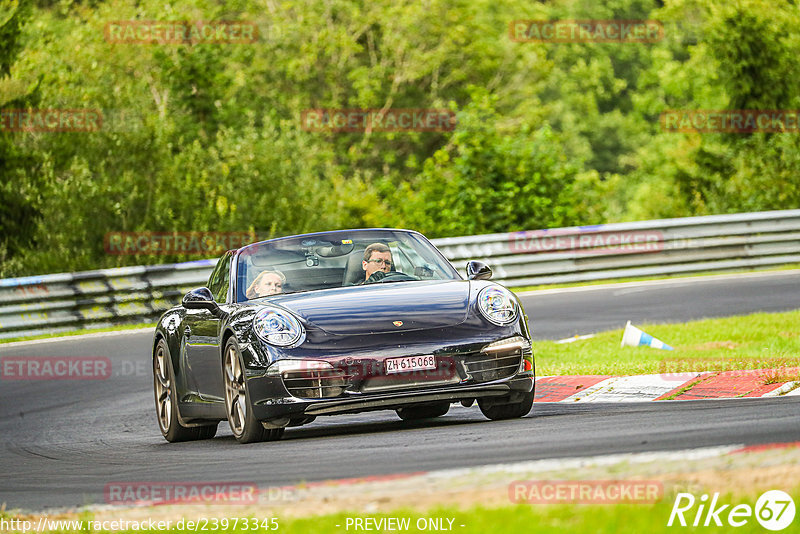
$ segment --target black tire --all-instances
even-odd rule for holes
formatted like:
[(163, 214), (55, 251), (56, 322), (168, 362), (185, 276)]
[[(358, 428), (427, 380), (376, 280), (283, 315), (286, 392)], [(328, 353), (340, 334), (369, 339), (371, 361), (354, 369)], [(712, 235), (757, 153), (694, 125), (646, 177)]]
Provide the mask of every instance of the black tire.
[(214, 438), (218, 424), (190, 427), (182, 425), (180, 421), (174, 385), (175, 381), (169, 349), (164, 339), (160, 338), (156, 346), (153, 357), (154, 394), (157, 419), (163, 437), (169, 442), (179, 442)]
[(267, 429), (254, 417), (243, 369), (244, 369), (242, 357), (235, 337), (231, 337), (226, 343), (223, 353), (222, 364), (223, 380), (225, 384), (225, 400), (228, 423), (235, 438), (241, 443), (251, 443), (277, 440), (281, 438), (284, 432), (284, 428)]
[(396, 410), (397, 415), (404, 421), (409, 421), (423, 419), (433, 418), (445, 415), (449, 411), (450, 405), (450, 401), (442, 401), (423, 405), (404, 407)]
[(532, 391), (524, 394), (521, 400), (516, 402), (498, 403), (497, 399), (489, 398), (482, 398), (478, 399), (478, 404), (481, 411), (484, 415), (491, 420), (498, 420), (520, 418), (528, 414), (532, 408), (534, 397), (534, 392)]

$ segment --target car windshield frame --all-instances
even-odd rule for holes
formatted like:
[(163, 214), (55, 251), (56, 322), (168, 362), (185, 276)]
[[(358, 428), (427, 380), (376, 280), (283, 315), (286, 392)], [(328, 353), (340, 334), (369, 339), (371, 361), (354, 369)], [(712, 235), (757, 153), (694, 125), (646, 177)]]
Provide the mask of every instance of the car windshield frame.
[[(384, 243), (390, 247), (394, 264), (391, 269), (409, 275), (409, 279), (400, 281), (426, 280), (430, 281), (463, 280), (462, 276), (449, 261), (425, 236), (413, 230), (373, 228), (374, 229), (339, 230), (282, 237), (248, 245), (238, 250), (234, 257), (232, 267), (236, 275), (230, 277), (231, 291), (235, 303), (243, 303), (269, 297), (354, 286), (360, 284), (347, 282), (361, 266), (365, 246), (374, 243)], [(278, 277), (282, 278), (283, 287), (281, 292), (270, 295), (247, 293), (252, 283), (262, 271), (279, 274), (268, 276), (270, 283), (278, 283)], [(403, 269), (414, 269), (407, 274)]]

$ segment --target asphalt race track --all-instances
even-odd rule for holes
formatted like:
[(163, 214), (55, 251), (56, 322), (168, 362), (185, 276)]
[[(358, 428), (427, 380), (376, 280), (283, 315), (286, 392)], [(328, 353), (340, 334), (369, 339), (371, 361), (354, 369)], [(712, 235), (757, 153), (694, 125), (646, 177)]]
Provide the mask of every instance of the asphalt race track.
[[(215, 440), (169, 445), (159, 433), (155, 417), (149, 359), (151, 333), (125, 332), (117, 334), (0, 346), (0, 356), (99, 356), (111, 359), (112, 375), (106, 380), (0, 380), (0, 503), (29, 510), (103, 502), (103, 488), (108, 483), (145, 481), (252, 482), (262, 486), (293, 484), (305, 481), (430, 470), (538, 459), (659, 450), (677, 450), (703, 446), (800, 441), (800, 397), (786, 398), (608, 404), (536, 404), (533, 413), (523, 420), (489, 422), (476, 409), (456, 406), (444, 418), (412, 424), (401, 422), (392, 411), (319, 419), (310, 426), (287, 430), (283, 441), (242, 446), (235, 442), (224, 422)], [(532, 294), (522, 298), (537, 338), (555, 338), (622, 327), (628, 318), (636, 323), (681, 321), (699, 318), (800, 308), (800, 272), (788, 271), (774, 274), (551, 293)]]
[(682, 322), (712, 317), (721, 317), (761, 312), (778, 312), (800, 309), (800, 270), (768, 272), (742, 275), (724, 275), (620, 284), (615, 287), (588, 286), (568, 289), (539, 291), (522, 296), (523, 305), (531, 321), (534, 339), (556, 339), (614, 329), (623, 328), (629, 319), (633, 324)]

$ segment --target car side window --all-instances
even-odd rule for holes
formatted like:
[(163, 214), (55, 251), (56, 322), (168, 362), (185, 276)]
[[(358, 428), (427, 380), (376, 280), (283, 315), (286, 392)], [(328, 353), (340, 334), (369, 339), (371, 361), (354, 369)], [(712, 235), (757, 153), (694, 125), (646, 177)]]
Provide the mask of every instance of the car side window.
[(230, 263), (231, 253), (226, 253), (218, 262), (209, 279), (208, 286), (216, 302), (221, 303), (226, 302), (230, 276)]

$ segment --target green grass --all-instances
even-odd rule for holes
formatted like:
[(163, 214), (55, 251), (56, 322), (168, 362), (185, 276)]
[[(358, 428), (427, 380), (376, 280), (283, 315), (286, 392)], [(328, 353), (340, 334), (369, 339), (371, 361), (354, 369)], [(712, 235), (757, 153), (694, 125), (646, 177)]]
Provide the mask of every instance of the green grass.
[(146, 328), (154, 328), (156, 323), (135, 323), (137, 324), (121, 325), (92, 329), (81, 329), (70, 331), (36, 335), (30, 336), (24, 336), (2, 339), (0, 339), (0, 344), (21, 341), (25, 341), (63, 337), (97, 333), (110, 332)]
[[(635, 324), (639, 328), (675, 348), (671, 351), (642, 347), (620, 347), (623, 329), (600, 333), (595, 337), (561, 345), (551, 341), (537, 341), (533, 343), (538, 375), (601, 374), (617, 375), (709, 370), (730, 370), (800, 366), (800, 310), (781, 313), (765, 313), (716, 319), (709, 319), (679, 324)], [(789, 371), (770, 377), (773, 381), (798, 380), (797, 372)]]
[(773, 272), (800, 269), (800, 264), (789, 264), (783, 266), (768, 268), (735, 270), (720, 272), (722, 271), (703, 271), (691, 274), (681, 273), (673, 275), (659, 275), (636, 277), (626, 277), (568, 283), (533, 285), (509, 288), (516, 293), (548, 289), (563, 288), (603, 285), (619, 283), (658, 280), (668, 280), (703, 277), (718, 275), (737, 274), (760, 272)]
[[(728, 533), (734, 530), (739, 533), (766, 532), (752, 515), (743, 527), (733, 528), (726, 524), (727, 516), (733, 505), (744, 504), (754, 507), (757, 497), (742, 498), (725, 495), (719, 496), (718, 505), (730, 504), (720, 516), (723, 526), (680, 527), (676, 520), (672, 527), (667, 526), (675, 498), (670, 495), (655, 504), (576, 505), (570, 504), (539, 505), (523, 504), (497, 508), (474, 507), (466, 510), (451, 508), (437, 508), (422, 514), (417, 511), (400, 509), (388, 514), (381, 513), (347, 512), (291, 520), (277, 516), (277, 529), (244, 530), (240, 529), (211, 529), (211, 523), (200, 523), (199, 531), (214, 532), (281, 532), (295, 534), (334, 534), (365, 531), (346, 527), (348, 518), (410, 518), (409, 530), (372, 530), (379, 532), (438, 532), (434, 530), (418, 530), (415, 523), (422, 518), (453, 518), (452, 532), (460, 534), (580, 533), (593, 534), (653, 534), (681, 532), (694, 533)], [(684, 514), (688, 525), (692, 524), (697, 509), (696, 505)], [(143, 529), (125, 531), (153, 534), (165, 531)], [(171, 532), (197, 532), (187, 528)], [(270, 517), (267, 513), (260, 520)], [(699, 524), (706, 518), (704, 514)]]
[[(438, 509), (421, 516), (418, 512), (402, 511), (391, 514), (365, 515), (369, 517), (410, 517), (412, 527), (406, 532), (436, 532), (416, 529), (415, 524), (420, 517), (434, 517), (453, 518), (453, 532), (461, 534), (580, 533), (616, 534), (623, 533), (640, 534), (645, 533), (652, 534), (682, 532), (727, 533), (733, 530), (737, 532), (766, 532), (752, 516), (745, 526), (734, 529), (724, 523), (726, 514), (720, 514), (724, 527), (681, 527), (675, 522), (672, 527), (666, 527), (674, 502), (672, 498), (665, 498), (662, 502), (652, 505), (522, 505), (491, 509), (477, 507), (466, 511), (451, 509)], [(281, 531), (296, 534), (318, 534), (354, 532), (353, 527), (346, 531), (344, 521), (349, 517), (365, 517), (364, 513), (352, 514), (342, 514), (281, 522)], [(755, 499), (737, 499), (732, 497), (726, 501), (724, 497), (718, 502), (755, 505)], [(694, 514), (683, 514), (689, 525), (694, 519)], [(691, 511), (696, 512), (697, 505)]]

